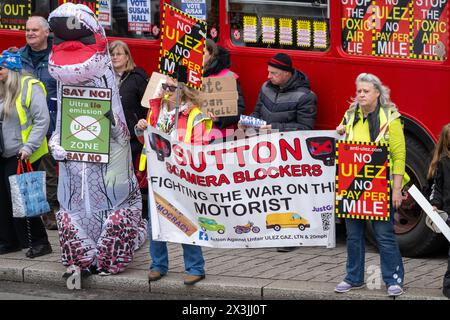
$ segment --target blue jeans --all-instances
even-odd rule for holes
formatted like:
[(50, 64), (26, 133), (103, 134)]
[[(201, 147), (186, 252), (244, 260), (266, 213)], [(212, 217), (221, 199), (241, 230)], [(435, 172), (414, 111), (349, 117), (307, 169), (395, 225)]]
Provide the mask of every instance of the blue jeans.
[[(151, 223), (149, 220), (149, 229), (150, 251), (150, 255), (152, 260), (150, 270), (154, 271), (158, 271), (162, 274), (166, 274), (168, 271), (168, 264), (169, 266), (167, 244), (163, 241), (156, 241), (152, 240), (152, 234)], [(205, 275), (204, 267), (205, 263), (200, 246), (186, 244), (182, 244), (183, 249), (183, 253), (185, 268), (186, 272), (191, 275)], [(149, 217), (151, 217), (150, 214), (150, 207), (149, 210)]]
[[(404, 278), (404, 269), (401, 255), (397, 241), (395, 237), (393, 223), (393, 212), (391, 212), (390, 221), (371, 221), (374, 231), (380, 254), (380, 261), (383, 280), (387, 286), (394, 285), (398, 285), (403, 286)], [(361, 285), (364, 283), (365, 263), (365, 232), (366, 220), (352, 219), (346, 219), (347, 237), (347, 262), (346, 269), (347, 275), (344, 280), (348, 283), (354, 285)]]

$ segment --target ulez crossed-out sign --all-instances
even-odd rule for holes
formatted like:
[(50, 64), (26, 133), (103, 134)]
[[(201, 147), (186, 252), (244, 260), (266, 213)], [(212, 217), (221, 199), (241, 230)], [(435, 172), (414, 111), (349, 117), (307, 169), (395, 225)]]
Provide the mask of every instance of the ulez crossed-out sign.
[(108, 163), (109, 157), (110, 121), (107, 114), (111, 111), (111, 89), (103, 88), (68, 86), (63, 86), (62, 91), (61, 116), (61, 145), (67, 152), (67, 159), (72, 161)]

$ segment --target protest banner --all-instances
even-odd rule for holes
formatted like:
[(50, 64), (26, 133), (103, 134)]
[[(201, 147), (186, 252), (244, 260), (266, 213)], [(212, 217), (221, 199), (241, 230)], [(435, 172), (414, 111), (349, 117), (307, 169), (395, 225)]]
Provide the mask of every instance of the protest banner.
[(238, 96), (236, 81), (234, 77), (230, 76), (231, 77), (209, 77), (203, 78), (203, 81), (201, 97), (202, 104), (201, 109), (206, 114), (212, 113), (215, 117), (234, 116), (238, 114), (238, 108), (237, 104)]
[[(201, 109), (206, 114), (210, 112), (217, 117), (238, 115), (237, 103), (238, 97), (236, 81), (233, 77), (208, 77), (203, 79), (202, 91), (200, 93), (200, 101), (202, 101)], [(148, 83), (141, 102), (142, 106), (149, 108), (149, 100), (151, 99), (158, 98), (158, 94), (161, 89), (161, 84), (166, 81), (166, 76), (157, 72), (153, 72)]]
[(0, 3), (0, 29), (15, 29), (24, 30), (26, 27), (26, 22), (31, 15), (31, 0), (2, 0)]
[[(107, 114), (111, 112), (111, 89), (102, 88), (67, 86), (62, 86), (62, 92), (61, 115), (61, 145), (67, 152), (67, 159), (72, 161), (109, 163), (110, 121)], [(109, 116), (114, 117), (111, 113)]]
[(159, 72), (186, 83), (190, 87), (200, 90), (202, 85), (203, 63), (204, 46), (206, 37), (206, 23), (203, 21), (188, 15), (177, 9), (165, 3), (164, 6), (161, 35), (161, 46), (159, 62)]
[(390, 181), (389, 176), (389, 156), (388, 145), (383, 143), (360, 143), (356, 142), (338, 141), (336, 148), (336, 163), (337, 167), (336, 184), (336, 213), (339, 218), (370, 219), (373, 220), (389, 220)]
[(334, 161), (335, 131), (308, 131), (267, 134), (239, 140), (201, 146), (190, 145), (177, 141), (153, 128), (149, 127), (145, 133), (152, 226), (152, 233), (155, 240), (193, 244), (211, 247), (232, 248), (293, 246), (322, 246), (333, 247), (335, 243), (334, 205), (334, 180), (335, 170)]

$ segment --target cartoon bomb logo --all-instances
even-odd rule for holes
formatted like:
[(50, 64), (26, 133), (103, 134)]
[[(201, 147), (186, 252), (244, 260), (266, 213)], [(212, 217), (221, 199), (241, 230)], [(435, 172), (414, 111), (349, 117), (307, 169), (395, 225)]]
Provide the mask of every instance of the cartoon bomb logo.
[(313, 137), (308, 139), (307, 137), (306, 142), (308, 150), (312, 158), (322, 161), (326, 166), (334, 166), (335, 162), (335, 139), (331, 137)]
[(171, 145), (170, 141), (164, 138), (160, 135), (156, 133), (152, 133), (149, 137), (150, 138), (149, 140), (151, 148), (157, 153), (157, 159), (160, 161), (164, 161), (165, 158), (170, 157), (171, 153)]

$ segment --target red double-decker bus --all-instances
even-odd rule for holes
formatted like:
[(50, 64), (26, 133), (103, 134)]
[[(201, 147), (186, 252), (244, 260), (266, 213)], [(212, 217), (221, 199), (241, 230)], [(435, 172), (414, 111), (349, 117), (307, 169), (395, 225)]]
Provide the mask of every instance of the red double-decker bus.
[[(375, 74), (390, 87), (392, 99), (397, 105), (403, 116), (407, 147), (407, 171), (411, 177), (411, 182), (422, 188), (426, 183), (426, 174), (431, 153), (442, 126), (450, 121), (450, 63), (448, 59), (449, 17), (448, 0), (281, 0), (120, 0), (76, 1), (71, 2), (87, 4), (98, 13), (99, 19), (106, 29), (110, 40), (121, 39), (129, 44), (134, 60), (149, 73), (157, 70), (159, 54), (160, 19), (163, 2), (169, 3), (185, 12), (207, 21), (209, 37), (231, 52), (232, 69), (240, 76), (240, 81), (246, 104), (246, 114), (252, 111), (261, 85), (267, 78), (267, 60), (277, 52), (287, 52), (293, 59), (295, 67), (306, 73), (311, 81), (312, 90), (318, 95), (318, 116), (315, 129), (333, 129), (339, 123), (355, 92), (355, 79), (359, 73), (368, 72)], [(438, 249), (443, 242), (443, 238), (435, 234), (425, 226), (425, 215), (412, 199), (408, 199), (395, 216), (395, 228), (402, 252), (406, 256), (418, 256)], [(45, 16), (65, 0), (2, 0), (0, 15), (0, 48), (23, 45), (25, 41), (23, 29), (27, 14)], [(16, 5), (30, 3), (30, 13), (25, 13)], [(134, 15), (144, 13), (144, 23), (135, 23), (141, 19)], [(145, 12), (135, 8), (141, 5), (145, 7)]]

